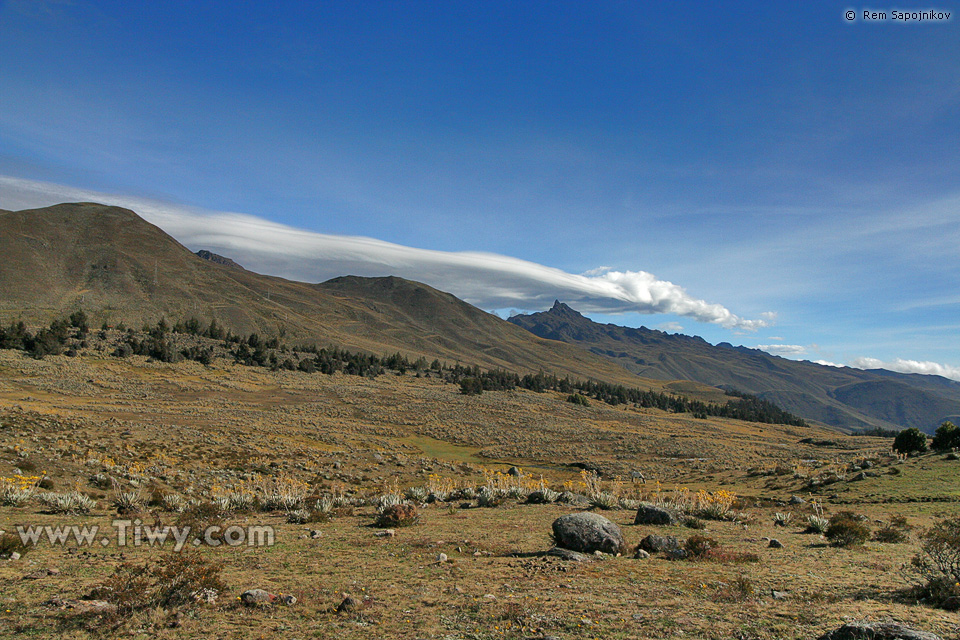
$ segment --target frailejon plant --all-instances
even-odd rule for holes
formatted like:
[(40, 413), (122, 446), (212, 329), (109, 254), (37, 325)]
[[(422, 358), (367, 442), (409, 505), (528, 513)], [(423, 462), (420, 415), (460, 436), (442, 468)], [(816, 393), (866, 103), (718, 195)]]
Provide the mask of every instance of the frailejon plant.
[(30, 476), (18, 474), (10, 477), (6, 477), (0, 478), (0, 506), (21, 506), (33, 497), (42, 478), (41, 476)]

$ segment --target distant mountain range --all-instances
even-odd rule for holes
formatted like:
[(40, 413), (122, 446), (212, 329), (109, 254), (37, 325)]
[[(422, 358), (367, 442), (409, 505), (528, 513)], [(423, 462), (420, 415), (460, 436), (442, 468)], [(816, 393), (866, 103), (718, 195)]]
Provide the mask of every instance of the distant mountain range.
[(778, 357), (759, 350), (733, 346), (727, 342), (713, 345), (700, 338), (648, 329), (596, 323), (559, 301), (549, 311), (511, 317), (509, 321), (540, 337), (576, 345), (607, 358), (642, 377), (666, 380), (685, 379), (721, 388), (745, 391), (771, 401), (792, 413), (847, 430), (877, 427), (892, 429), (915, 427), (931, 433), (944, 419), (957, 420), (960, 410), (960, 383), (938, 376), (899, 373), (883, 370), (865, 370), (833, 367)]

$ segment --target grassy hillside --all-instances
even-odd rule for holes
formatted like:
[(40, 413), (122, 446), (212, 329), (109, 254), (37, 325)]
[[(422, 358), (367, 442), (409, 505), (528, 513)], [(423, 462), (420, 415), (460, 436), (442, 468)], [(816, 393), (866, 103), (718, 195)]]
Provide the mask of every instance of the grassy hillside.
[(523, 373), (544, 370), (557, 374), (657, 389), (660, 383), (639, 378), (614, 363), (570, 345), (538, 338), (511, 324), (426, 285), (396, 278), (339, 278), (324, 284), (308, 284), (258, 274), (239, 267), (228, 258), (202, 259), (130, 210), (90, 203), (76, 203), (18, 212), (0, 211), (0, 252), (5, 258), (0, 274), (0, 323), (21, 320), (42, 325), (82, 308), (98, 327), (101, 322), (130, 324), (155, 323), (162, 315), (174, 322), (194, 316), (207, 324), (213, 317), (236, 333), (286, 336), (286, 341), (335, 345), (376, 354), (398, 352), (489, 368), (500, 367)]

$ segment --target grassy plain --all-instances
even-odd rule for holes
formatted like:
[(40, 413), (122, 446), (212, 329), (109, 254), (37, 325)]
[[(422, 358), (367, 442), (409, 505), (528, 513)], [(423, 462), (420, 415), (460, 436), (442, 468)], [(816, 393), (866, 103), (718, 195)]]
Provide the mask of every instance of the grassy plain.
[[(121, 618), (83, 613), (49, 602), (80, 599), (124, 562), (143, 563), (173, 553), (166, 548), (38, 544), (17, 561), (0, 560), (0, 637), (255, 638), (691, 638), (813, 638), (851, 619), (895, 619), (950, 637), (957, 637), (957, 616), (912, 600), (902, 569), (918, 550), (916, 532), (942, 516), (958, 516), (958, 462), (934, 453), (901, 461), (888, 454), (889, 440), (846, 436), (821, 427), (781, 427), (606, 405), (574, 406), (560, 394), (513, 391), (467, 397), (438, 379), (388, 374), (374, 379), (249, 368), (218, 361), (210, 367), (90, 356), (33, 360), (13, 351), (0, 351), (0, 478), (34, 474), (48, 478), (51, 492), (78, 488), (98, 502), (87, 515), (53, 515), (34, 498), (19, 506), (0, 506), (0, 529), (11, 531), (16, 524), (87, 524), (109, 531), (117, 514), (111, 503), (118, 489), (92, 482), (97, 473), (115, 479), (125, 491), (139, 485), (144, 501), (154, 489), (200, 501), (253, 478), (289, 478), (319, 494), (336, 493), (348, 504), (327, 521), (292, 525), (283, 510), (231, 512), (228, 523), (272, 525), (277, 543), (268, 547), (200, 547), (202, 558), (220, 564), (228, 588), (215, 603), (174, 609), (149, 608)], [(477, 487), (516, 464), (529, 482), (583, 493), (581, 464), (600, 471), (604, 488), (630, 499), (666, 500), (722, 490), (737, 494), (736, 520), (703, 520), (705, 528), (633, 526), (633, 509), (599, 511), (620, 526), (631, 549), (647, 534), (710, 536), (725, 549), (757, 558), (702, 561), (607, 556), (580, 563), (539, 555), (551, 546), (550, 525), (560, 515), (581, 509), (563, 504), (530, 505), (512, 498), (491, 509), (464, 498), (422, 506), (420, 522), (387, 538), (374, 535), (375, 498), (385, 492), (443, 482), (459, 487)], [(916, 529), (905, 544), (870, 542), (853, 549), (833, 547), (820, 535), (802, 533), (815, 499), (828, 516), (844, 508), (865, 515), (872, 529), (900, 514)], [(297, 596), (294, 606), (243, 607), (236, 598), (250, 587)], [(148, 523), (174, 523), (178, 515), (153, 505), (136, 516)], [(346, 594), (362, 603), (354, 612), (335, 612)], [(773, 524), (777, 512), (793, 514), (785, 528)], [(783, 548), (769, 548), (770, 537), (783, 542)]]

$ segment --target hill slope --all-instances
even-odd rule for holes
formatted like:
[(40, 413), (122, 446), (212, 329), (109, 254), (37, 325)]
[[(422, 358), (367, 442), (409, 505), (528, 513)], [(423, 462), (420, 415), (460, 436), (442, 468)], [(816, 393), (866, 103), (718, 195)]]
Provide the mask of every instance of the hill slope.
[(541, 337), (574, 344), (606, 357), (642, 377), (666, 380), (685, 379), (723, 388), (733, 388), (755, 394), (803, 417), (846, 429), (871, 427), (894, 428), (917, 427), (930, 432), (943, 420), (960, 412), (960, 383), (936, 376), (925, 376), (832, 367), (780, 358), (762, 351), (724, 344), (712, 345), (700, 338), (646, 329), (596, 323), (558, 301), (550, 311), (513, 317), (509, 321)]
[(643, 380), (603, 358), (566, 344), (538, 338), (518, 327), (426, 285), (397, 278), (339, 278), (323, 284), (308, 284), (254, 273), (221, 256), (202, 251), (203, 259), (130, 210), (90, 203), (76, 203), (15, 212), (0, 210), (0, 322), (22, 319), (38, 325), (81, 308), (97, 322), (154, 323), (162, 316), (174, 321), (195, 316), (206, 322), (214, 317), (236, 333), (284, 334), (288, 342), (331, 344), (378, 354), (396, 352), (491, 368), (500, 367), (523, 373), (543, 369), (556, 374), (649, 388), (663, 386), (653, 381)]

